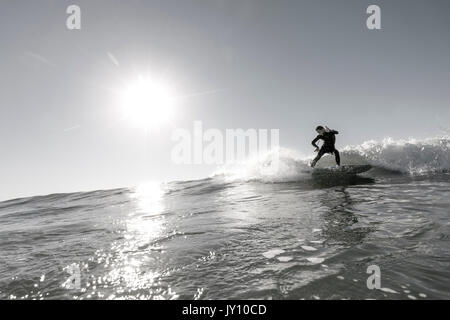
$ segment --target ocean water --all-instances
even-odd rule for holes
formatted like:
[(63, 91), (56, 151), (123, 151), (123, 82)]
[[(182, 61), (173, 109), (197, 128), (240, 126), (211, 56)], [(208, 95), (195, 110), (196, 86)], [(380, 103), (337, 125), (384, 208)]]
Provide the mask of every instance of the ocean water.
[[(351, 146), (342, 151), (343, 162), (355, 164), (369, 163), (375, 167), (368, 172), (354, 177), (313, 177), (306, 160), (295, 156), (288, 150), (279, 150), (280, 161), (275, 168), (271, 157), (224, 169), (205, 179), (165, 183), (151, 182), (132, 188), (40, 196), (11, 200), (0, 203), (0, 299), (450, 299), (450, 196), (450, 140), (445, 138), (423, 140), (368, 142), (358, 146)], [(367, 268), (374, 265), (380, 268), (381, 288), (367, 288)], [(333, 162), (328, 156), (320, 164), (326, 166)]]

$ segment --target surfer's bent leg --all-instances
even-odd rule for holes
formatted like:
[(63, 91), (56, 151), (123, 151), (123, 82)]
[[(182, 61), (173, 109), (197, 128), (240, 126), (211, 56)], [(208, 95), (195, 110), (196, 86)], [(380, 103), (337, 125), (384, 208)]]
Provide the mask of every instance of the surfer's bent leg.
[(335, 157), (336, 162), (339, 167), (340, 165), (340, 156), (339, 151), (335, 149), (334, 151)]
[(316, 164), (319, 159), (320, 161), (320, 159), (325, 153), (326, 152), (322, 149), (320, 149), (317, 156), (314, 159), (311, 163), (311, 167), (314, 167)]

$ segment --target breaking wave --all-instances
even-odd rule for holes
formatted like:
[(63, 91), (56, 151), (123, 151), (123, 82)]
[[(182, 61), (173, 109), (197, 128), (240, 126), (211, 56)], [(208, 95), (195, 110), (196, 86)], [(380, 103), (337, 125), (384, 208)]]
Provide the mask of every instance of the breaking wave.
[(357, 146), (350, 146), (343, 149), (345, 155), (351, 157), (360, 157), (371, 165), (401, 172), (412, 174), (423, 174), (445, 172), (450, 172), (450, 138), (446, 137), (440, 138), (431, 138), (420, 140), (416, 139), (402, 140), (395, 140), (391, 138), (387, 138), (379, 142), (372, 140)]
[[(348, 146), (340, 150), (343, 165), (360, 165), (369, 164), (374, 167), (406, 174), (418, 175), (450, 172), (450, 137), (441, 137), (439, 138), (396, 140), (389, 138), (379, 141), (371, 140), (355, 146)], [(314, 155), (305, 156), (296, 151), (285, 148), (270, 151), (264, 155), (238, 163), (225, 165), (214, 173), (213, 177), (222, 177), (228, 180), (241, 180), (246, 181), (257, 180), (265, 182), (286, 182), (306, 180), (311, 178), (312, 169), (308, 165)], [(334, 157), (327, 155), (320, 160), (320, 166), (334, 166)]]

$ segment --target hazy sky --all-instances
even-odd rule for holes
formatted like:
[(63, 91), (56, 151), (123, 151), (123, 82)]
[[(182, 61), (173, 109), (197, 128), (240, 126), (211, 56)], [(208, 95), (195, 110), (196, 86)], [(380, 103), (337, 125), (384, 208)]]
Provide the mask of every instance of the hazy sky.
[[(174, 144), (170, 138), (174, 128), (192, 128), (193, 120), (201, 120), (206, 128), (280, 128), (280, 145), (308, 154), (314, 151), (310, 145), (316, 124), (325, 124), (340, 131), (337, 147), (360, 143), (368, 139), (426, 137), (442, 134), (440, 127), (449, 127), (450, 75), (450, 1), (410, 0), (380, 1), (258, 0), (64, 1), (0, 0), (0, 145), (1, 155), (0, 178), (0, 199), (40, 194), (129, 186), (148, 180), (169, 180), (202, 177), (211, 173), (215, 167), (200, 165), (174, 165), (169, 154)], [(147, 133), (140, 128), (119, 120), (117, 109), (117, 90), (143, 73), (170, 78), (181, 97), (173, 123)], [(366, 8), (371, 4), (380, 5), (382, 12), (382, 30), (372, 32), (366, 28)], [(69, 31), (66, 27), (66, 7), (72, 4), (80, 5), (82, 12), (82, 30)]]

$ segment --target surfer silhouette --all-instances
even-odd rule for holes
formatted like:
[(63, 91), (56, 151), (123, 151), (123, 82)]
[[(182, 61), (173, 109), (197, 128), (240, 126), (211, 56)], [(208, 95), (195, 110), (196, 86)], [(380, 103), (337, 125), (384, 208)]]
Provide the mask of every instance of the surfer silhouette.
[[(311, 163), (311, 167), (314, 167), (321, 157), (326, 153), (334, 154), (337, 166), (340, 166), (340, 156), (339, 152), (335, 148), (335, 141), (336, 139), (335, 135), (338, 134), (338, 131), (329, 129), (327, 126), (323, 127), (319, 126), (315, 129), (319, 135), (312, 141), (312, 145), (316, 148), (315, 151), (319, 153), (317, 155)], [(316, 144), (318, 140), (323, 140), (324, 142), (321, 148)]]

